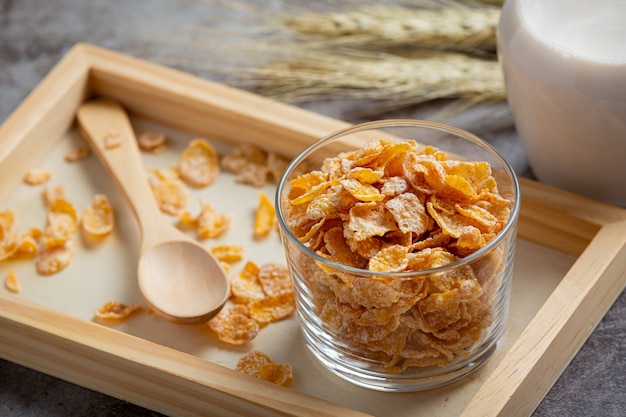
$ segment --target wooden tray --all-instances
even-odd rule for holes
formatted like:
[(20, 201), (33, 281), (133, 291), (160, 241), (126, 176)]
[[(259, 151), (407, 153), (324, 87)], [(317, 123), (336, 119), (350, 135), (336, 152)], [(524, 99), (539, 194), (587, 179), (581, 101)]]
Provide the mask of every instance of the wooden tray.
[[(128, 278), (134, 266), (132, 252), (124, 249), (137, 245), (137, 231), (128, 211), (120, 207), (120, 224), (109, 246), (78, 253), (70, 268), (52, 277), (38, 277), (32, 265), (0, 263), (0, 273), (3, 279), (11, 266), (32, 289), (18, 294), (0, 290), (0, 357), (169, 415), (324, 416), (396, 415), (517, 416), (530, 414), (626, 285), (626, 210), (593, 201), (522, 178), (522, 211), (507, 337), (495, 357), (483, 368), (458, 383), (426, 392), (397, 394), (368, 391), (345, 382), (320, 367), (307, 353), (295, 317), (263, 329), (253, 346), (236, 350), (216, 343), (204, 326), (177, 326), (145, 314), (119, 326), (106, 326), (92, 321), (92, 312), (110, 297), (126, 297), (127, 302), (139, 296), (132, 279)], [(162, 127), (176, 138), (178, 146), (196, 134), (228, 147), (228, 143), (249, 142), (292, 157), (307, 144), (347, 124), (300, 109), (86, 44), (76, 45), (27, 98), (0, 129), (0, 208), (20, 208), (18, 215), (27, 217), (37, 211), (19, 198), (25, 191), (21, 179), (32, 166), (51, 167), (57, 180), (71, 186), (72, 198), (86, 200), (94, 189), (104, 189), (110, 195), (117, 193), (94, 158), (85, 169), (86, 183), (65, 165), (54, 165), (64, 150), (81, 138), (74, 131), (74, 114), (79, 104), (90, 96), (107, 96), (119, 100), (132, 114), (136, 128)], [(296, 370), (292, 388), (279, 387), (232, 371), (236, 358), (251, 348), (267, 351), (277, 362), (291, 362)], [(256, 243), (246, 236), (249, 225), (244, 220), (238, 233), (247, 240), (258, 262), (282, 258), (278, 238)], [(233, 205), (232, 195), (256, 205), (256, 190), (230, 193), (223, 203)]]

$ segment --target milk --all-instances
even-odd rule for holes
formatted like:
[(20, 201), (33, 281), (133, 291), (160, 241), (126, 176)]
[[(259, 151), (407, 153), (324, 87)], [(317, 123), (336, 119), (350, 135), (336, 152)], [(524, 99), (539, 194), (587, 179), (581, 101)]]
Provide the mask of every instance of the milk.
[(626, 0), (589, 0), (583, 1), (561, 0), (507, 0), (503, 7), (498, 36), (498, 51), (505, 78), (508, 98), (518, 133), (527, 151), (531, 167), (540, 181), (611, 203), (626, 207)]

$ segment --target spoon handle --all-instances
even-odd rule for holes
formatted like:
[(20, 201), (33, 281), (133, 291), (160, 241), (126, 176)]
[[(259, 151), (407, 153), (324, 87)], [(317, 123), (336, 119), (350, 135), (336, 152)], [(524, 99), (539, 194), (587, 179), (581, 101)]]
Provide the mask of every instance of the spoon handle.
[(145, 240), (150, 241), (154, 238), (146, 237), (146, 233), (156, 232), (151, 229), (157, 224), (162, 224), (158, 219), (161, 214), (151, 190), (131, 123), (124, 108), (117, 102), (107, 99), (99, 99), (84, 103), (78, 110), (77, 115), (79, 127), (85, 138), (90, 144), (93, 150), (122, 191), (124, 196), (130, 205), (137, 220)]

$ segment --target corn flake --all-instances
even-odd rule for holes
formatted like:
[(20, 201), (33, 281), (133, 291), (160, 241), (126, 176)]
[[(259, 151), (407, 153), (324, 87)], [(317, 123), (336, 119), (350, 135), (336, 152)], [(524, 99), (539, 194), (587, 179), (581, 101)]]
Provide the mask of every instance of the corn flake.
[(197, 236), (202, 239), (214, 238), (218, 237), (227, 231), (230, 223), (230, 219), (227, 215), (217, 212), (210, 203), (201, 202), (201, 211), (197, 219)]
[(32, 169), (26, 173), (24, 177), (24, 182), (30, 185), (38, 185), (42, 184), (46, 182), (51, 178), (51, 174), (49, 171), (40, 169)]
[(117, 321), (124, 320), (128, 318), (133, 314), (143, 309), (143, 308), (140, 304), (136, 304), (126, 305), (120, 302), (116, 301), (107, 302), (95, 312), (95, 317), (98, 319), (108, 321)]
[(243, 258), (244, 247), (240, 245), (230, 244), (223, 244), (214, 246), (210, 250), (211, 254), (218, 260), (225, 263), (230, 264), (235, 263), (239, 261)]
[(259, 331), (259, 323), (250, 317), (250, 313), (248, 307), (242, 304), (238, 304), (226, 309), (221, 310), (217, 315), (207, 322), (207, 326), (216, 333), (218, 339), (225, 343), (232, 345), (239, 346), (246, 344), (256, 337)]
[(107, 197), (103, 194), (96, 194), (93, 199), (92, 205), (83, 211), (81, 224), (84, 231), (90, 236), (97, 238), (101, 238), (106, 236), (112, 232), (115, 224), (114, 213)]
[(291, 364), (275, 364), (271, 358), (265, 353), (258, 351), (252, 351), (240, 357), (237, 363), (236, 370), (245, 374), (280, 385), (287, 385), (293, 380), (293, 370)]
[(220, 172), (219, 160), (218, 153), (208, 141), (204, 139), (199, 138), (191, 141), (185, 150), (183, 151), (178, 164), (178, 171), (181, 178), (187, 183), (195, 187), (204, 187), (213, 183), (216, 179)]
[(254, 233), (254, 237), (258, 239), (261, 238), (266, 237), (276, 225), (276, 211), (274, 206), (268, 196), (264, 192), (259, 192), (259, 201), (255, 216)]
[(151, 180), (150, 182), (153, 194), (162, 212), (173, 215), (176, 215), (183, 211), (187, 205), (189, 200), (189, 193), (183, 182), (176, 178), (169, 178), (160, 173), (160, 178), (156, 180)]
[(77, 232), (79, 223), (78, 215), (74, 206), (67, 200), (63, 198), (58, 198), (50, 204), (49, 209), (47, 223), (46, 227), (43, 233), (43, 239), (45, 247), (52, 247), (62, 245), (69, 240), (72, 235)]
[(140, 134), (137, 139), (138, 145), (140, 149), (146, 152), (155, 152), (160, 150), (164, 148), (167, 138), (165, 134), (161, 132), (147, 131)]
[(21, 286), (13, 269), (10, 269), (5, 279), (5, 288), (9, 291), (13, 293), (17, 293), (21, 292)]
[(45, 203), (49, 206), (53, 205), (56, 200), (61, 199), (66, 199), (66, 195), (64, 187), (59, 185), (52, 188), (45, 187), (43, 191), (43, 195)]
[(266, 297), (258, 277), (260, 270), (256, 264), (250, 261), (248, 261), (238, 275), (234, 276), (231, 282), (231, 294), (235, 302), (243, 304), (251, 303), (251, 301), (261, 299)]
[(261, 325), (265, 325), (269, 323), (279, 321), (289, 317), (295, 312), (295, 302), (293, 292), (285, 291), (279, 293), (267, 296), (261, 299), (251, 301), (248, 305), (251, 317)]
[(260, 283), (263, 291), (266, 296), (273, 296), (285, 292), (293, 292), (291, 280), (288, 268), (285, 265), (276, 263), (266, 263), (261, 265), (258, 272), (258, 280)]
[(78, 147), (70, 150), (65, 154), (64, 159), (67, 162), (76, 162), (87, 158), (90, 154), (91, 153), (90, 148), (84, 147)]
[(120, 133), (115, 131), (111, 131), (104, 136), (103, 140), (104, 148), (107, 150), (112, 150), (121, 146), (123, 141), (123, 137)]
[(46, 275), (50, 275), (59, 272), (68, 266), (74, 254), (73, 246), (71, 241), (68, 241), (63, 244), (49, 247), (46, 247), (38, 253), (36, 261), (36, 267), (39, 274)]

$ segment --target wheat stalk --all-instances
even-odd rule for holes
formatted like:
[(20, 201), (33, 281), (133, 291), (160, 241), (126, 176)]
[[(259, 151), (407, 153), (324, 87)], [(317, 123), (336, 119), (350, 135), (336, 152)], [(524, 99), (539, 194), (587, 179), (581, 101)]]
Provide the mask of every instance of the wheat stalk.
[(413, 105), (436, 99), (448, 98), (463, 99), (474, 103), (492, 101), (501, 101), (506, 97), (500, 67), (496, 61), (480, 59), (457, 53), (428, 53), (419, 57), (409, 58), (392, 55), (362, 53), (309, 54), (287, 61), (275, 61), (264, 67), (249, 74), (248, 78), (253, 81), (259, 94), (285, 101), (305, 101), (323, 99), (331, 97), (358, 98), (380, 100), (391, 100), (397, 106)]
[(313, 47), (317, 44), (326, 47), (345, 47), (365, 49), (374, 49), (406, 47), (469, 52), (482, 51), (493, 51), (495, 47), (495, 39), (500, 10), (495, 7), (472, 7), (458, 4), (445, 7), (431, 8), (410, 8), (384, 5), (364, 7), (353, 11), (325, 13), (304, 13), (282, 17), (279, 22)]

